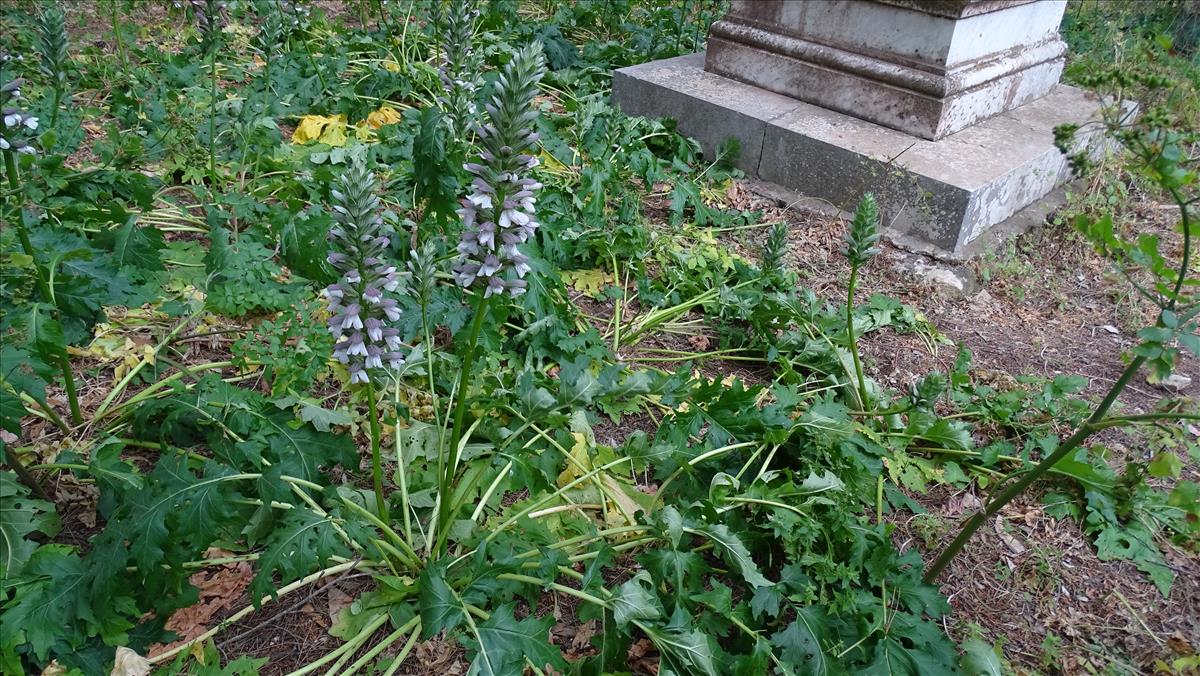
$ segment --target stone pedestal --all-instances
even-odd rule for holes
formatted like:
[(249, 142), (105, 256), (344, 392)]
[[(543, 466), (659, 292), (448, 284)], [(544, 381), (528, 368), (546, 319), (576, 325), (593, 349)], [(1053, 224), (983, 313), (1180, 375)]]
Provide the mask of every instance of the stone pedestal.
[(1062, 71), (1066, 46), (1057, 34), (1067, 0), (734, 0), (726, 17), (711, 27), (706, 60), (707, 71), (933, 141), (985, 119), (1046, 95), (1058, 81)]
[(864, 191), (878, 194), (887, 231), (894, 240), (919, 241), (948, 257), (966, 257), (979, 248), (985, 233), (1037, 201), (1070, 177), (1068, 165), (1053, 143), (1055, 126), (1097, 119), (1100, 102), (1084, 91), (1058, 84), (1064, 48), (1056, 30), (1066, 2), (1059, 0), (735, 0), (727, 17), (712, 27), (708, 52), (619, 69), (613, 76), (613, 100), (626, 114), (677, 119), (679, 131), (697, 139), (709, 156), (730, 136), (740, 142), (738, 166), (748, 174), (851, 211)]

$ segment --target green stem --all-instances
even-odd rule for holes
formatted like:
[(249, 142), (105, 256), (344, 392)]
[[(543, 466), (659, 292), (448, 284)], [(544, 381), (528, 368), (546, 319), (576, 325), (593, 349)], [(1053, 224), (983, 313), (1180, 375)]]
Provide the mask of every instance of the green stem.
[(209, 171), (210, 175), (214, 181), (216, 176), (215, 169), (215, 113), (217, 94), (216, 44), (209, 45), (210, 85), (209, 144)]
[(4, 445), (4, 449), (6, 460), (9, 465), (17, 475), (18, 479), (32, 491), (34, 495), (41, 499), (51, 501), (49, 497), (42, 486), (23, 464), (21, 463), (12, 447), (8, 445)]
[(481, 297), (476, 308), (475, 316), (471, 327), (465, 352), (463, 356), (458, 381), (452, 432), (446, 460), (439, 490), (439, 505), (437, 543), (438, 554), (446, 544), (451, 514), (451, 489), (458, 462), (459, 448), (466, 411), (467, 393), (477, 345), (482, 326), (490, 304), (489, 299)]
[(861, 408), (865, 410), (871, 406), (868, 399), (865, 378), (859, 354), (857, 339), (854, 328), (854, 300), (859, 271), (858, 266), (854, 265), (851, 270), (848, 286), (846, 313), (847, 329), (849, 345), (855, 371), (857, 391)]
[[(16, 207), (12, 221), (16, 230), (24, 253), (31, 259), (35, 272), (36, 287), (43, 302), (53, 306), (54, 297), (45, 272), (38, 263), (35, 250), (21, 216), (21, 197), (17, 196)], [(82, 416), (70, 361), (64, 349), (58, 356), (57, 361), (62, 374), (72, 416), (72, 422), (77, 425), (82, 423)], [(11, 150), (4, 150), (3, 154), (6, 174), (10, 187), (19, 194), (20, 190), (19, 177), (14, 155)]]
[(379, 419), (375, 388), (373, 382), (368, 381), (365, 386), (365, 390), (367, 398), (371, 442), (372, 464), (372, 476), (378, 514), (385, 523), (389, 521), (387, 505), (384, 496), (382, 478), (381, 445), (381, 428)]
[(61, 98), (61, 84), (56, 83), (53, 93), (51, 117), (49, 126), (52, 130), (55, 127), (58, 115)]
[(122, 67), (123, 80), (126, 85), (129, 85), (128, 68), (128, 60), (120, 27), (120, 22), (118, 16), (117, 0), (113, 0), (110, 4), (111, 10), (111, 22), (114, 34), (114, 38)]
[(1060, 444), (1056, 450), (1045, 458), (1017, 481), (1011, 484), (1000, 494), (987, 502), (982, 511), (978, 512), (965, 523), (959, 533), (927, 570), (924, 578), (927, 583), (934, 583), (945, 568), (955, 558), (979, 527), (1006, 505), (1044, 475), (1057, 463), (1077, 448), (1096, 431), (1104, 427), (1104, 417), (1145, 361), (1146, 357), (1138, 356), (1127, 367), (1089, 418), (1067, 439)]
[(1181, 266), (1181, 272), (1174, 287), (1171, 303), (1171, 308), (1175, 306), (1187, 277), (1189, 269), (1191, 227), (1188, 203), (1177, 189), (1170, 189), (1170, 194), (1179, 207), (1181, 215), (1181, 225), (1183, 237), (1183, 248)]

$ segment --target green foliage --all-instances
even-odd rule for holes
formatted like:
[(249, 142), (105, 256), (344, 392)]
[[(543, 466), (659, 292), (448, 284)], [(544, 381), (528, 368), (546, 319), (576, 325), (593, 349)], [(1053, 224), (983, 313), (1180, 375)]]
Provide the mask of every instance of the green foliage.
[(229, 232), (221, 227), (210, 231), (211, 245), (204, 261), (208, 275), (206, 306), (216, 312), (234, 317), (282, 311), (293, 305), (302, 286), (297, 282), (282, 282), (283, 272), (274, 259), (274, 252), (251, 236), (244, 234), (235, 242), (231, 242)]
[(0, 559), (0, 581), (19, 576), (24, 567), (39, 545), (28, 536), (37, 533), (44, 537), (52, 537), (58, 533), (60, 523), (52, 503), (31, 497), (29, 488), (20, 484), (13, 472), (3, 471), (0, 475)]
[(327, 370), (333, 345), (333, 339), (319, 317), (320, 303), (306, 299), (297, 304), (294, 310), (286, 310), (274, 319), (265, 319), (231, 346), (231, 351), (240, 368), (247, 371), (262, 366), (272, 394), (283, 395), (290, 392), (307, 393), (313, 388), (318, 377)]
[[(940, 628), (949, 604), (922, 576), (918, 552), (898, 551), (882, 515), (933, 485), (990, 487), (1059, 450), (1061, 428), (1087, 424), (1086, 379), (1067, 375), (986, 382), (964, 352), (949, 373), (925, 373), (897, 392), (863, 376), (856, 338), (872, 331), (914, 332), (932, 343), (939, 334), (910, 307), (884, 296), (828, 302), (788, 268), (788, 225), (771, 226), (756, 266), (722, 241), (763, 226), (760, 214), (731, 208), (734, 143), (707, 158), (669, 122), (628, 118), (608, 102), (612, 68), (697, 50), (723, 3), (600, 0), (532, 5), (501, 0), (470, 8), (365, 2), (354, 27), (305, 13), (296, 2), (229, 3), (227, 31), (216, 3), (188, 3), (204, 15), (202, 44), (171, 54), (116, 15), (117, 58), (87, 46), (71, 67), (79, 87), (107, 93), (69, 119), (87, 123), (97, 167), (66, 166), (85, 134), (60, 131), (44, 157), (24, 162), (20, 223), (29, 233), (52, 293), (38, 297), (32, 260), (6, 228), (0, 235), (0, 428), (20, 436), (30, 415), (55, 410), (54, 367), (94, 338), (130, 338), (129, 379), (89, 362), (89, 382), (115, 383), (61, 441), (62, 452), (38, 474), (69, 473), (97, 489), (97, 530), (85, 543), (59, 535), (55, 505), (0, 471), (1, 671), (39, 673), (53, 660), (80, 673), (108, 673), (117, 645), (139, 651), (171, 640), (165, 620), (198, 599), (189, 580), (214, 546), (252, 564), (251, 607), (311, 592), (331, 571), (370, 575), (373, 583), (333, 623), (342, 652), (319, 665), (336, 671), (385, 672), (403, 644), (440, 635), (463, 646), (472, 674), (624, 673), (635, 640), (654, 643), (660, 674), (999, 673), (998, 651), (973, 637), (958, 650)], [(477, 91), (446, 92), (437, 67), (480, 88), (534, 53), (539, 42), (551, 72), (511, 84), (535, 105), (492, 112), (534, 126), (538, 212), (525, 296), (483, 305), (449, 281), (466, 158), (480, 150), (467, 125)], [(331, 281), (326, 204), (340, 166), (350, 163), (385, 180), (368, 194), (397, 230), (378, 263), (408, 274), (399, 323), (405, 364), (380, 371), (375, 398), (341, 388), (318, 288)], [(1173, 579), (1163, 547), (1197, 545), (1196, 484), (1180, 480), (1187, 439), (1165, 434), (1152, 440), (1152, 458), (1115, 472), (1101, 446), (1080, 447), (1051, 470), (1054, 513), (1078, 519), (1103, 557), (1132, 561), (1166, 593)], [(1079, 228), (1166, 307), (1133, 353), (1165, 376), (1195, 342), (1194, 290), (1161, 240), (1127, 239), (1111, 220), (1088, 219)], [(1120, 138), (1144, 149), (1146, 175), (1167, 190), (1193, 190), (1189, 132), (1175, 128)], [(575, 619), (598, 624), (591, 651), (571, 665), (551, 638), (547, 595), (573, 597)], [(173, 658), (165, 673), (251, 674), (273, 666), (251, 657), (224, 656), (208, 641)], [(846, 234), (845, 252), (857, 274), (878, 250), (880, 205), (865, 195)], [(281, 129), (299, 115), (344, 116), (345, 143), (289, 143)], [(750, 380), (714, 373), (725, 366), (668, 342), (717, 337), (711, 351), (745, 361)], [(363, 467), (368, 426), (382, 439), (381, 504)], [(407, 109), (382, 127), (365, 124), (384, 104)], [(675, 371), (642, 366), (658, 354), (681, 357)], [(1148, 74), (1109, 82), (1148, 87), (1158, 82)], [(1165, 402), (1160, 413), (1186, 411), (1186, 402)]]

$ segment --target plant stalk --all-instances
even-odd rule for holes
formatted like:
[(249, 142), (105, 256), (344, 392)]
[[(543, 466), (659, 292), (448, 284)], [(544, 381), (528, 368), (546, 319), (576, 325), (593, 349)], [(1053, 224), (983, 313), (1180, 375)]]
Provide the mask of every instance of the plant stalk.
[(859, 354), (857, 339), (854, 328), (854, 301), (859, 270), (858, 266), (854, 265), (851, 270), (848, 286), (846, 314), (848, 341), (855, 371), (857, 392), (860, 402), (860, 407), (865, 410), (870, 408), (870, 403), (868, 399), (864, 373)]
[(373, 381), (369, 381), (364, 385), (367, 399), (371, 442), (372, 466), (372, 476), (378, 514), (385, 523), (389, 521), (388, 511), (383, 490), (381, 452), (381, 427), (379, 419), (376, 393)]
[(437, 544), (438, 554), (447, 543), (451, 513), (452, 497), (451, 489), (458, 462), (459, 450), (466, 411), (467, 393), (479, 336), (481, 332), (484, 319), (490, 306), (489, 299), (481, 297), (478, 303), (468, 339), (466, 351), (462, 358), (458, 382), (452, 432), (447, 456), (439, 490), (439, 506)]
[[(18, 172), (14, 155), (11, 150), (3, 150), (5, 169), (8, 182), (13, 191), (18, 193), (14, 216), (12, 220), (24, 253), (31, 259), (35, 272), (36, 288), (44, 303), (54, 306), (54, 297), (44, 270), (38, 263), (35, 250), (21, 216), (21, 202)], [(57, 357), (58, 365), (63, 375), (64, 385), (68, 398), (73, 424), (82, 424), (82, 416), (75, 382), (69, 359), (64, 351)]]

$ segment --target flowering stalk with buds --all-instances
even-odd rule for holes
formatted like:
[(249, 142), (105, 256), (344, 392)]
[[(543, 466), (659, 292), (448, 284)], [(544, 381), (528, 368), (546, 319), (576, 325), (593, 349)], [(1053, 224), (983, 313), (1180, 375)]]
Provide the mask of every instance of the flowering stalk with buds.
[(65, 17), (56, 2), (50, 2), (39, 14), (37, 18), (38, 36), (39, 68), (44, 75), (51, 80), (53, 88), (53, 100), (49, 125), (52, 129), (56, 125), (60, 102), (66, 86), (66, 70), (68, 38), (65, 23)]
[(525, 275), (530, 271), (528, 259), (519, 248), (536, 232), (535, 193), (542, 185), (525, 174), (539, 163), (533, 153), (538, 136), (532, 127), (538, 115), (532, 104), (545, 69), (540, 43), (534, 43), (514, 55), (498, 77), (486, 108), (486, 122), (475, 130), (482, 148), (477, 162), (465, 166), (474, 177), (469, 195), (458, 212), (463, 222), (463, 231), (458, 247), (459, 258), (454, 270), (458, 285), (475, 292), (479, 298), (460, 369), (452, 433), (441, 485), (437, 535), (439, 549), (446, 544), (452, 511), (448, 498), (457, 466), (466, 408), (467, 390), (481, 327), (492, 297), (505, 292), (514, 297), (526, 291)]
[(380, 449), (380, 430), (375, 383), (384, 365), (395, 369), (403, 362), (399, 330), (393, 325), (401, 318), (398, 303), (391, 295), (400, 289), (401, 281), (396, 268), (388, 264), (384, 256), (390, 241), (385, 224), (379, 213), (380, 203), (376, 194), (376, 179), (363, 163), (357, 161), (341, 176), (337, 189), (331, 192), (337, 203), (333, 207), (336, 226), (330, 230), (331, 250), (327, 261), (340, 273), (340, 280), (325, 290), (331, 315), (328, 326), (335, 339), (333, 356), (348, 367), (352, 384), (361, 383), (366, 394), (371, 435), (373, 480), (378, 510), (382, 518), (387, 519), (387, 509), (383, 494)]
[(216, 56), (220, 35), (226, 19), (226, 5), (224, 0), (190, 0), (194, 20), (201, 37), (201, 49), (209, 56), (210, 79), (209, 154), (209, 174), (215, 177), (215, 111), (217, 96), (217, 79)]
[(440, 34), (443, 62), (439, 68), (440, 77), (445, 95), (438, 98), (438, 103), (448, 123), (453, 138), (463, 141), (473, 127), (477, 112), (475, 102), (476, 92), (479, 86), (480, 59), (474, 47), (474, 33), (480, 12), (474, 0), (454, 0), (440, 22)]

